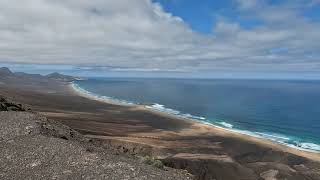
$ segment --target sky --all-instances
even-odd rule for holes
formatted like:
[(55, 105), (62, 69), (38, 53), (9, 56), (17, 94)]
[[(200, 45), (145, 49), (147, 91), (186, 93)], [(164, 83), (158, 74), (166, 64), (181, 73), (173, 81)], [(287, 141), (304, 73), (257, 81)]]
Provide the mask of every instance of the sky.
[(25, 0), (25, 4), (20, 0), (0, 0), (0, 65), (5, 65), (17, 70), (40, 72), (53, 70), (67, 72), (79, 72), (84, 71), (93, 74), (109, 75), (110, 73), (121, 74), (139, 73), (144, 75), (152, 73), (157, 74), (185, 74), (201, 76), (265, 76), (269, 77), (280, 76), (311, 77), (316, 78), (320, 77), (320, 0), (203, 0), (199, 1), (191, 0), (116, 0)]

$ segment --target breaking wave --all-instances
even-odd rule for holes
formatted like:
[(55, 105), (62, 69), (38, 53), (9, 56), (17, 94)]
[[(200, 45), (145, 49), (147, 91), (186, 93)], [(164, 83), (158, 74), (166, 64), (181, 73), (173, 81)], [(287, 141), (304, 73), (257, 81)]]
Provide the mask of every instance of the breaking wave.
[[(234, 132), (251, 136), (264, 139), (270, 140), (279, 144), (285, 145), (289, 147), (298, 149), (300, 150), (320, 153), (320, 144), (316, 144), (311, 142), (305, 142), (294, 137), (289, 137), (281, 134), (277, 134), (269, 132), (255, 132), (246, 130), (238, 129), (232, 124), (228, 122), (223, 121), (216, 119), (217, 120), (208, 119), (205, 117), (192, 115), (188, 113), (183, 113), (177, 110), (165, 107), (165, 105), (156, 103), (149, 105), (145, 105), (146, 108), (154, 111), (161, 112), (195, 121)], [(99, 95), (88, 91), (82, 88), (77, 84), (74, 81), (71, 85), (74, 90), (83, 95), (89, 98), (96, 100), (103, 101), (109, 103), (115, 103), (121, 105), (131, 106), (132, 105), (140, 105), (144, 103), (135, 102), (114, 98), (112, 97)]]

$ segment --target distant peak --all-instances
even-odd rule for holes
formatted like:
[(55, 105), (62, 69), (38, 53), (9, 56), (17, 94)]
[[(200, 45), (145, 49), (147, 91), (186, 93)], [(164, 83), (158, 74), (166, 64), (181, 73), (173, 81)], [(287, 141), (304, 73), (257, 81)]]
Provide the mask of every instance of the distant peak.
[(68, 81), (72, 81), (76, 80), (76, 78), (72, 76), (66, 75), (61, 74), (57, 72), (52, 73), (45, 76), (48, 78), (57, 80)]
[(46, 76), (58, 76), (63, 75), (57, 72), (53, 72), (55, 73), (51, 73)]
[(70, 76), (61, 74), (57, 72), (52, 73), (47, 75), (46, 76), (50, 78), (54, 78), (67, 77), (72, 77)]

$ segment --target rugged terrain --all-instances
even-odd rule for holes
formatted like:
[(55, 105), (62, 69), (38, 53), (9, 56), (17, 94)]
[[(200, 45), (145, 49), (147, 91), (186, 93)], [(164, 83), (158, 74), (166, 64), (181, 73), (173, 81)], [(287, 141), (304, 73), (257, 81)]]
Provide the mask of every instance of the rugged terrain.
[(115, 179), (113, 180), (127, 179), (147, 180), (152, 179), (164, 179), (180, 180), (190, 179), (193, 177), (184, 171), (171, 169), (172, 168), (159, 169), (144, 163), (142, 158), (120, 154), (113, 150), (95, 146), (91, 139), (85, 138), (77, 132), (68, 127), (32, 112), (27, 112), (18, 105), (8, 101), (1, 97), (1, 102), (6, 101), (0, 105), (6, 104), (7, 108), (2, 108), (0, 112), (0, 179), (10, 179), (14, 180), (21, 179), (31, 179), (29, 180), (41, 179)]
[[(4, 110), (20, 110), (28, 111), (28, 107), (39, 114), (28, 112), (6, 112), (1, 115), (3, 132), (13, 126), (7, 126), (8, 121), (17, 122), (32, 122), (24, 118), (30, 116), (35, 119), (43, 119), (44, 124), (34, 130), (30, 131), (28, 125), (19, 127), (15, 132), (22, 132), (16, 139), (25, 138), (12, 144), (10, 140), (1, 140), (1, 156), (3, 156), (1, 168), (8, 170), (6, 174), (0, 169), (1, 176), (12, 175), (18, 172), (23, 177), (29, 178), (26, 173), (30, 173), (30, 169), (24, 170), (18, 168), (29, 168), (32, 159), (37, 159), (31, 154), (23, 154), (22, 149), (28, 149), (27, 145), (32, 145), (29, 149), (37, 150), (41, 142), (34, 144), (41, 140), (48, 145), (55, 145), (34, 152), (49, 152), (42, 156), (51, 157), (48, 153), (58, 153), (58, 156), (54, 156), (52, 168), (59, 167), (58, 163), (63, 163), (63, 168), (68, 169), (67, 174), (73, 172), (72, 177), (79, 177), (79, 173), (76, 169), (82, 169), (86, 172), (92, 172), (92, 167), (97, 170), (96, 175), (103, 174), (105, 169), (101, 168), (103, 163), (114, 163), (110, 167), (115, 167), (111, 171), (117, 172), (120, 168), (114, 165), (117, 161), (127, 163), (129, 167), (139, 167), (143, 176), (132, 176), (128, 178), (120, 176), (116, 179), (143, 179), (145, 174), (159, 173), (157, 177), (145, 176), (150, 179), (188, 178), (180, 171), (172, 170), (164, 171), (156, 169), (147, 169), (152, 167), (144, 165), (139, 157), (152, 156), (162, 160), (165, 165), (178, 169), (185, 169), (194, 174), (196, 179), (207, 180), (215, 179), (220, 180), (271, 180), (275, 179), (284, 180), (320, 180), (320, 154), (304, 152), (252, 137), (226, 131), (190, 121), (168, 116), (160, 113), (151, 112), (139, 107), (129, 107), (106, 103), (80, 96), (70, 88), (70, 82), (74, 78), (54, 73), (48, 76), (34, 75), (22, 73), (13, 73), (6, 68), (0, 68), (0, 94), (20, 102), (29, 106), (20, 105), (4, 99), (0, 101)], [(67, 159), (74, 154), (76, 159), (92, 153), (98, 157), (96, 161), (83, 162), (71, 169), (74, 165)], [(44, 128), (47, 124), (60, 124), (54, 128)], [(4, 159), (14, 157), (12, 161), (17, 163), (12, 165)], [(42, 163), (45, 167), (39, 166), (41, 171), (51, 164)], [(26, 162), (19, 158), (20, 155), (30, 159)], [(47, 170), (49, 174), (62, 171)], [(7, 164), (13, 169), (10, 174)], [(32, 127), (38, 127), (39, 123), (35, 123)], [(59, 162), (60, 151), (63, 158)], [(110, 161), (100, 160), (110, 157)], [(110, 175), (105, 179), (113, 179)], [(64, 176), (57, 179), (63, 179), (68, 177)], [(6, 152), (12, 153), (12, 156), (6, 154)], [(16, 120), (9, 120), (16, 116)], [(20, 142), (25, 144), (19, 147)], [(90, 162), (89, 166), (84, 165)]]

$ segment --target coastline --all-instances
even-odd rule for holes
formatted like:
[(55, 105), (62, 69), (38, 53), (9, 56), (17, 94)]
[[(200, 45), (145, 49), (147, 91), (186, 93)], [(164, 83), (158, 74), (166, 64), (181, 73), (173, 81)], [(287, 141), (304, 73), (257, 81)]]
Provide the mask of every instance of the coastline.
[[(120, 101), (105, 97), (102, 98), (91, 94), (87, 91), (83, 89), (84, 90), (79, 90), (79, 87), (75, 87), (75, 85), (73, 82), (67, 85), (70, 92), (75, 95), (80, 96), (85, 98), (103, 103), (114, 105), (134, 108), (134, 109), (151, 113), (163, 117), (170, 118), (174, 120), (187, 122), (192, 124), (192, 126), (206, 133), (213, 133), (220, 136), (228, 137), (250, 142), (266, 147), (293, 154), (311, 159), (320, 162), (320, 152), (305, 149), (294, 146), (294, 147), (274, 141), (265, 138), (247, 134), (234, 130), (225, 128), (209, 123), (204, 122), (197, 119), (188, 118), (183, 116), (170, 113), (150, 108), (150, 106), (136, 104), (124, 101)], [(194, 131), (189, 133), (195, 133)]]
[(266, 174), (272, 171), (272, 177), (300, 180), (309, 179), (319, 180), (320, 159), (318, 154), (298, 150), (277, 144), (270, 141), (236, 133), (220, 128), (208, 125), (185, 118), (175, 116), (164, 112), (152, 111), (142, 105), (135, 105), (125, 106), (118, 102), (113, 103), (108, 101), (81, 95), (71, 87), (70, 81), (62, 81), (61, 78), (51, 79), (40, 76), (13, 76), (7, 77), (0, 77), (0, 81), (6, 85), (0, 85), (0, 94), (16, 102), (27, 105), (32, 111), (75, 131), (87, 139), (100, 149), (112, 150), (117, 153), (123, 153), (127, 156), (143, 157), (148, 156), (158, 159), (163, 162), (166, 166), (177, 169), (184, 169), (195, 176), (195, 179), (247, 179), (254, 180), (264, 178)]

